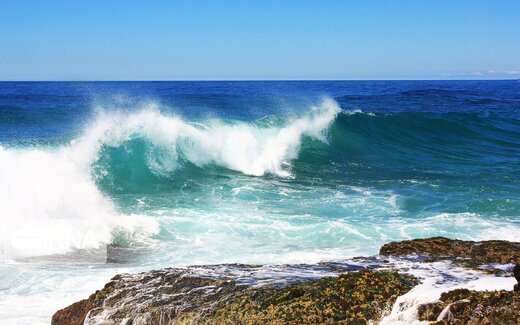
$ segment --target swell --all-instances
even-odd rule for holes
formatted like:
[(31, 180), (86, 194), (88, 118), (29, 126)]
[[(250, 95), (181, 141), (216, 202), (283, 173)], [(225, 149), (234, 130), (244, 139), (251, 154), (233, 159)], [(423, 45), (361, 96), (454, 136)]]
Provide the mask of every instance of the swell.
[[(513, 175), (519, 172), (516, 163), (520, 158), (520, 150), (516, 139), (520, 139), (519, 120), (501, 116), (483, 116), (471, 113), (418, 113), (406, 112), (389, 114), (340, 111), (334, 108), (319, 107), (312, 115), (292, 119), (273, 117), (250, 122), (224, 121), (220, 120), (194, 125), (155, 113), (147, 113), (146, 118), (153, 119), (154, 131), (145, 126), (131, 127), (124, 137), (114, 142), (106, 141), (101, 145), (93, 167), (99, 184), (108, 191), (137, 192), (173, 186), (188, 179), (198, 179), (202, 181), (212, 175), (230, 175), (237, 173), (255, 176), (269, 175), (300, 179), (313, 174), (318, 168), (324, 176), (331, 172), (343, 172), (330, 167), (339, 164), (345, 166), (352, 164), (381, 169), (373, 171), (377, 175), (369, 175), (366, 170), (344, 167), (343, 174), (354, 170), (359, 174), (347, 176), (351, 179), (385, 178), (397, 169), (410, 171), (430, 170), (439, 174), (462, 173), (483, 173), (492, 169), (499, 174), (501, 168)], [(331, 177), (338, 178), (337, 173)], [(144, 117), (137, 118), (142, 122)]]
[(426, 88), (410, 89), (402, 91), (394, 91), (388, 90), (382, 93), (359, 95), (345, 95), (335, 98), (341, 105), (350, 106), (359, 106), (371, 110), (393, 112), (457, 112), (474, 113), (484, 115), (490, 112), (519, 117), (518, 112), (518, 108), (520, 108), (520, 97), (514, 93), (498, 92), (494, 93), (487, 91), (478, 90), (467, 87), (466, 89), (448, 88)]
[(405, 112), (390, 114), (365, 114), (359, 113), (339, 115), (331, 129), (332, 145), (346, 150), (349, 154), (362, 153), (376, 153), (407, 152), (424, 153), (434, 151), (440, 154), (447, 153), (453, 156), (460, 155), (470, 159), (479, 156), (504, 154), (504, 158), (516, 159), (518, 157), (506, 155), (506, 151), (518, 149), (517, 140), (520, 135), (519, 126), (520, 120), (513, 118), (494, 115), (490, 116), (482, 116), (478, 114), (461, 112), (433, 113)]

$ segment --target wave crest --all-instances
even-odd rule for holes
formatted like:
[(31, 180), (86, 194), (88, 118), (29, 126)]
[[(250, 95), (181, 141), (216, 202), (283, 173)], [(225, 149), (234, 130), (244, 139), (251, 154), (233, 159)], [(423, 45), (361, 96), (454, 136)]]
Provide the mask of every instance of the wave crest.
[(260, 176), (269, 173), (284, 177), (292, 176), (286, 167), (293, 159), (297, 158), (302, 139), (305, 136), (327, 143), (326, 131), (341, 110), (335, 101), (326, 98), (319, 106), (314, 106), (306, 115), (288, 120), (281, 125), (271, 122), (263, 125), (259, 120), (255, 123), (213, 120), (203, 123), (193, 123), (187, 122), (176, 116), (162, 115), (154, 104), (136, 113), (128, 115), (121, 113), (101, 113), (93, 125), (75, 145), (82, 152), (87, 152), (89, 157), (98, 157), (98, 153), (103, 146), (118, 147), (129, 141), (144, 139), (153, 150), (154, 154), (147, 157), (147, 166), (156, 174), (163, 175), (175, 171), (179, 166), (181, 161), (187, 161), (199, 167), (203, 167), (212, 164), (249, 175)]

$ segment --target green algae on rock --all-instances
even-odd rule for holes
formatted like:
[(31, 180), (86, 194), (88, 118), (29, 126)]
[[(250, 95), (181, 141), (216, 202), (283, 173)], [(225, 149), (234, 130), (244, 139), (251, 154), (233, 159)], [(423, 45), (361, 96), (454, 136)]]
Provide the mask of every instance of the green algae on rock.
[(339, 275), (338, 277), (327, 278), (311, 281), (281, 289), (263, 289), (246, 293), (231, 303), (217, 310), (210, 318), (221, 324), (322, 324), (327, 323), (366, 324), (370, 321), (377, 322), (385, 313), (390, 311), (397, 297), (407, 292), (418, 283), (413, 277), (395, 272), (363, 270)]

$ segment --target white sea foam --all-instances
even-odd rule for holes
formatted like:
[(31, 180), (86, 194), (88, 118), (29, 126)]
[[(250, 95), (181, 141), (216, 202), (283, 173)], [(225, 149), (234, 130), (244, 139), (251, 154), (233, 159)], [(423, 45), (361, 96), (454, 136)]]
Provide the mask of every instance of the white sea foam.
[(157, 228), (153, 221), (138, 217), (130, 218), (120, 215), (113, 203), (100, 192), (88, 173), (88, 161), (78, 160), (73, 147), (65, 146), (57, 149), (8, 149), (0, 147), (0, 230), (0, 237), (5, 255), (12, 257), (42, 255), (64, 253), (73, 248), (97, 248), (110, 242), (114, 227), (131, 232), (142, 230), (156, 232)]
[[(87, 295), (103, 287), (106, 282), (117, 273), (129, 272), (125, 269), (96, 269), (68, 270), (64, 271), (65, 267), (59, 271), (42, 268), (29, 271), (21, 266), (14, 265), (10, 267), (12, 272), (2, 273), (0, 277), (0, 289), (3, 276), (18, 280), (11, 288), (4, 288), (0, 297), (0, 324), (19, 325), (39, 325), (50, 324), (52, 314), (59, 309), (83, 298)], [(1, 271), (6, 272), (5, 268)]]
[(88, 169), (89, 160), (77, 156), (78, 150), (73, 146), (66, 146), (56, 149), (8, 149), (0, 147), (0, 230), (0, 238), (4, 254), (8, 257), (32, 256), (67, 253), (71, 248), (85, 249), (98, 248), (110, 242), (114, 227), (131, 233), (135, 231), (156, 232), (157, 228), (154, 221), (143, 218), (130, 218), (119, 214), (113, 203), (100, 192), (91, 178)]

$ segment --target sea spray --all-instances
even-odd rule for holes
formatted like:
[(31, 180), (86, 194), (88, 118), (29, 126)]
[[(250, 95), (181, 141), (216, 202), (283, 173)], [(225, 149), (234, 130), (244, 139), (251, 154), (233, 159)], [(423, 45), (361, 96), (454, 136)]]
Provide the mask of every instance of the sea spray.
[(99, 191), (84, 166), (76, 161), (72, 147), (65, 146), (60, 148), (7, 149), (0, 146), (0, 225), (5, 254), (9, 257), (34, 256), (65, 253), (73, 249), (85, 249), (98, 248), (111, 242), (114, 230), (132, 233), (146, 232), (153, 233), (157, 231), (157, 225), (155, 221), (145, 217), (132, 217), (121, 215), (112, 201)]

